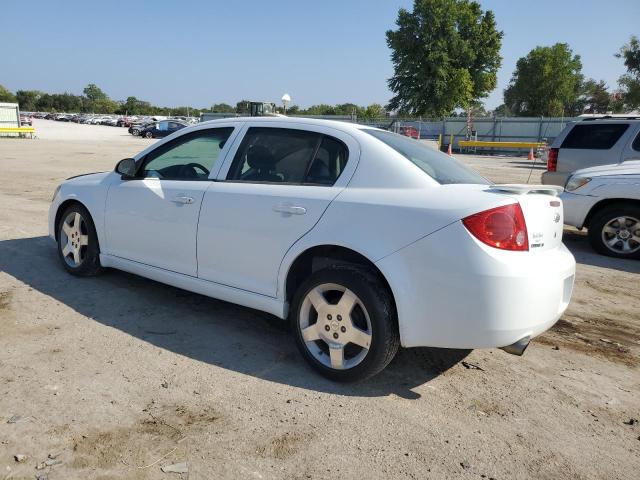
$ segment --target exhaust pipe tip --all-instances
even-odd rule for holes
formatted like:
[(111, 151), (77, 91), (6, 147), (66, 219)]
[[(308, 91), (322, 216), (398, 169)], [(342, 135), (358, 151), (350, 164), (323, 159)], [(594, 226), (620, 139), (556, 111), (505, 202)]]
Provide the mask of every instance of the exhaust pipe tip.
[(526, 336), (512, 344), (499, 348), (502, 350), (510, 354), (520, 356), (524, 353), (530, 342), (530, 336)]

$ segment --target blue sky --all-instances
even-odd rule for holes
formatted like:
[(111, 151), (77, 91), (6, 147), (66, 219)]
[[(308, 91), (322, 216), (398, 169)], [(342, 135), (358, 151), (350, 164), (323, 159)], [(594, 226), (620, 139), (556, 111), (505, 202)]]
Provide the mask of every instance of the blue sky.
[[(165, 106), (191, 105), (203, 107), (218, 102), (234, 103), (242, 98), (278, 101), (284, 92), (289, 92), (295, 104), (306, 106), (317, 103), (386, 103), (391, 96), (386, 83), (393, 71), (385, 38), (385, 30), (393, 28), (399, 7), (411, 8), (412, 0), (333, 0), (313, 1), (273, 0), (213, 1), (143, 0), (102, 2), (29, 0), (27, 10), (21, 2), (11, 1), (2, 7), (4, 44), (21, 48), (2, 49), (0, 83), (11, 90), (24, 89), (80, 93), (87, 83), (96, 83), (114, 99), (123, 99), (130, 95)], [(503, 64), (498, 77), (498, 87), (485, 102), (491, 109), (502, 102), (502, 91), (509, 81), (517, 60), (535, 46), (566, 42), (582, 57), (585, 76), (605, 80), (612, 88), (624, 70), (622, 62), (612, 56), (632, 34), (640, 34), (640, 0), (481, 0), (482, 7), (495, 11), (499, 28), (504, 31), (502, 51)]]

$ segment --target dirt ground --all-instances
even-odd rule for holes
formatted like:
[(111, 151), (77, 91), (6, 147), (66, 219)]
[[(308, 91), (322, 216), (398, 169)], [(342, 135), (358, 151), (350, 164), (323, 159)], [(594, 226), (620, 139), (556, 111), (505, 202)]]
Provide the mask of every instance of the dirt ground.
[[(135, 154), (151, 142), (128, 135), (125, 129), (35, 120), (38, 140), (0, 139), (0, 479), (34, 478), (46, 472), (48, 479), (188, 479), (236, 478), (277, 479), (463, 478), (638, 479), (640, 464), (640, 303), (640, 262), (614, 260), (592, 253), (582, 232), (565, 230), (565, 241), (578, 261), (575, 294), (565, 315), (552, 330), (535, 339), (523, 357), (513, 357), (499, 350), (456, 351), (421, 348), (402, 351), (383, 373), (362, 384), (342, 385), (323, 380), (304, 364), (283, 324), (265, 314), (193, 294), (121, 272), (109, 271), (97, 278), (79, 279), (65, 273), (47, 236), (46, 214), (55, 186), (70, 175), (111, 169), (119, 159)], [(532, 170), (526, 158), (460, 156), (463, 160), (498, 182), (538, 182), (542, 167)], [(160, 467), (185, 461), (189, 473), (163, 473)], [(49, 457), (51, 465), (35, 469)]]

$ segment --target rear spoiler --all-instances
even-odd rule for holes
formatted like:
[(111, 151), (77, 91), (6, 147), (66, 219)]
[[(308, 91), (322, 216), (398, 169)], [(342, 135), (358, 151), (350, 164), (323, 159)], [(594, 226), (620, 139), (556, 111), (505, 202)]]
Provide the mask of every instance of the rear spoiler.
[(537, 185), (515, 184), (498, 184), (490, 186), (489, 190), (523, 195), (528, 194), (544, 194), (553, 196), (557, 196), (564, 191), (564, 187), (553, 185)]

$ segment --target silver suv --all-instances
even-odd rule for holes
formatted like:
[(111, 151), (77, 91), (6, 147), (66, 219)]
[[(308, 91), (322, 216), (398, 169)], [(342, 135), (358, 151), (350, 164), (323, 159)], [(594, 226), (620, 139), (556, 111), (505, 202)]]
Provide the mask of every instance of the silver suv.
[(542, 174), (542, 183), (563, 186), (571, 173), (576, 170), (594, 166), (616, 164), (631, 160), (640, 160), (640, 117), (603, 117), (585, 119), (581, 121), (570, 123), (554, 140), (547, 156), (547, 171)]

